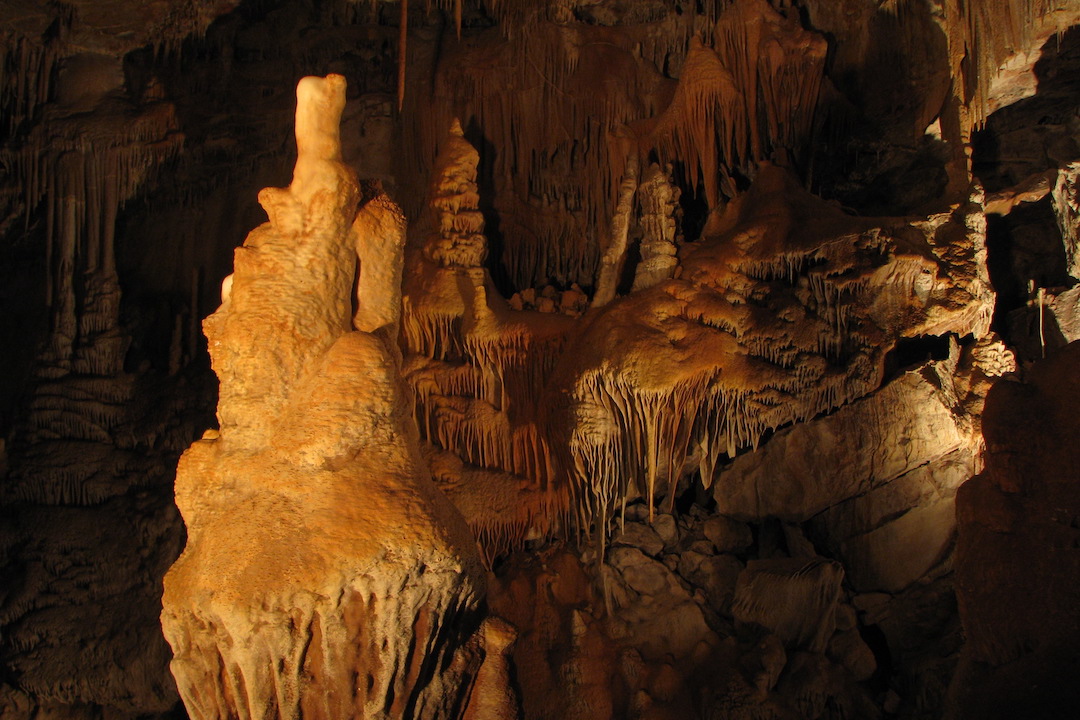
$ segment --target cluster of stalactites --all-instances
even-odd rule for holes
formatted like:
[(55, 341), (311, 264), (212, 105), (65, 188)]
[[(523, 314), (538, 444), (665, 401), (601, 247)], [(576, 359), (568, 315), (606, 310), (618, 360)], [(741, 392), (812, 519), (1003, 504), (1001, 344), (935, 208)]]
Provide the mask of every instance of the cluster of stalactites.
[(686, 248), (679, 275), (596, 311), (589, 330), (614, 352), (593, 350), (587, 341), (569, 347), (557, 372), (566, 399), (564, 468), (570, 480), (579, 528), (603, 531), (626, 499), (641, 495), (653, 506), (664, 496), (671, 503), (680, 480), (696, 473), (706, 488), (712, 484), (719, 464), (746, 448), (754, 447), (773, 429), (812, 418), (872, 392), (882, 381), (886, 353), (900, 337), (924, 335), (984, 336), (988, 332), (994, 301), (985, 270), (985, 228), (978, 189), (956, 210), (911, 223), (898, 220), (884, 226), (844, 216), (798, 188), (790, 172), (764, 167), (756, 184), (727, 208), (721, 234)]
[(992, 81), (1006, 59), (1012, 54), (1032, 45), (1043, 21), (1065, 5), (1054, 0), (987, 0), (980, 2), (966, 2), (962, 0), (945, 0), (944, 15), (950, 50), (951, 75), (963, 88), (962, 100), (969, 104), (971, 125), (976, 128), (982, 126), (989, 114), (989, 90)]
[[(515, 287), (542, 286), (546, 283), (592, 285), (629, 152), (646, 157), (655, 150), (663, 160), (685, 168), (687, 186), (704, 188), (711, 205), (735, 192), (727, 178), (734, 173), (752, 176), (758, 160), (797, 165), (812, 137), (826, 50), (824, 39), (801, 28), (796, 14), (782, 15), (765, 0), (706, 3), (705, 12), (669, 13), (612, 28), (559, 19), (574, 3), (557, 3), (529, 9), (530, 3), (494, 3), (491, 11), (512, 29), (530, 17), (529, 32), (514, 33), (501, 45), (488, 38), (467, 39), (452, 47), (437, 68), (433, 105), (411, 110), (421, 143), (417, 159), (431, 158), (452, 116), (476, 126), (497, 150), (490, 162), (492, 190), (507, 239), (500, 259)], [(542, 108), (543, 112), (519, 113), (520, 108)]]
[(31, 131), (19, 146), (6, 147), (0, 155), (21, 180), (27, 225), (44, 214), (46, 289), (45, 302), (52, 312), (51, 335), (38, 370), (44, 377), (58, 377), (73, 371), (82, 374), (111, 375), (121, 371), (126, 344), (117, 327), (120, 294), (115, 265), (115, 229), (118, 212), (138, 191), (152, 170), (175, 155), (182, 144), (171, 105), (157, 104), (134, 118), (124, 115), (121, 124), (86, 123), (73, 117), (50, 117)]
[[(467, 517), (488, 562), (510, 549), (522, 546), (528, 536), (548, 533), (558, 522), (565, 500), (558, 497), (551, 451), (543, 433), (538, 428), (536, 403), (562, 349), (563, 335), (556, 330), (567, 318), (513, 312), (493, 293), (490, 275), (482, 266), (487, 249), (475, 180), (479, 156), (454, 120), (433, 172), (429, 202), (431, 224), (420, 252), (413, 254), (403, 299), (402, 330), (406, 353), (404, 375), (413, 392), (414, 414), (422, 439), (427, 442), (436, 478)], [(544, 318), (536, 327), (523, 317)]]
[[(593, 3), (588, 0), (480, 0), (488, 13), (495, 19), (505, 35), (512, 38), (517, 38), (528, 34), (530, 27), (539, 22), (548, 22), (568, 24), (578, 20), (576, 11), (583, 7), (587, 10)], [(687, 16), (687, 22), (692, 26), (711, 26), (725, 7), (731, 4), (732, 0), (707, 0), (695, 2), (681, 2), (677, 0), (673, 5), (679, 7), (678, 16)], [(460, 14), (462, 0), (440, 0), (440, 6), (447, 7), (453, 5), (456, 13)], [(647, 16), (651, 14), (650, 9), (642, 13)]]
[(768, 360), (768, 340), (756, 344), (750, 337), (724, 367), (707, 367), (664, 388), (644, 391), (626, 376), (590, 373), (577, 381), (573, 428), (568, 443), (569, 473), (579, 528), (605, 528), (606, 519), (622, 512), (629, 498), (644, 497), (651, 509), (662, 500), (670, 513), (680, 480), (695, 471), (707, 489), (721, 464), (744, 448), (755, 448), (767, 432), (841, 405), (872, 390), (879, 377), (872, 367), (882, 357), (867, 350), (850, 359), (847, 372), (829, 372), (823, 362), (816, 362), (806, 351), (788, 347), (791, 360), (804, 362), (785, 368)]
[(4, 32), (0, 37), (0, 126), (9, 134), (31, 119), (37, 111), (47, 103), (56, 63), (60, 56), (57, 44), (34, 42), (27, 38)]
[[(519, 547), (535, 533), (546, 534), (560, 524), (567, 503), (561, 495), (552, 450), (546, 437), (537, 424), (537, 402), (562, 349), (562, 337), (536, 338), (519, 325), (498, 333), (464, 333), (461, 323), (447, 322), (445, 317), (425, 320), (407, 308), (403, 326), (410, 355), (406, 360), (405, 377), (413, 391), (414, 415), (423, 440), (455, 461), (442, 460), (443, 473), (434, 473), (440, 485), (455, 487), (449, 494), (473, 529), (486, 561)], [(521, 502), (486, 503), (478, 501), (477, 496), (517, 497)], [(451, 473), (445, 469), (461, 467), (468, 471), (458, 483), (450, 483)], [(442, 348), (458, 349), (449, 361), (433, 356)], [(421, 324), (428, 329), (423, 333), (414, 333)]]
[[(656, 68), (679, 67), (698, 24), (690, 16), (671, 13), (662, 20), (613, 28), (579, 23), (559, 24), (548, 19), (547, 4), (530, 16), (529, 32), (508, 32), (514, 39), (498, 43), (485, 36), (450, 47), (438, 67), (434, 85), (434, 102), (406, 113), (417, 125), (419, 174), (427, 174), (450, 119), (458, 116), (470, 127), (476, 126), (497, 150), (490, 162), (493, 196), (507, 225), (502, 229), (509, 238), (502, 260), (515, 287), (542, 286), (547, 283), (593, 285), (597, 249), (596, 226), (604, 221), (622, 165), (622, 153), (610, 151), (608, 133), (612, 128), (661, 112), (666, 101), (666, 80)], [(527, 4), (505, 3), (507, 12), (524, 12)], [(519, 107), (542, 108), (542, 112), (517, 113)], [(510, 16), (501, 28), (520, 27)], [(483, 52), (483, 61), (472, 56)]]
[(730, 197), (735, 194), (729, 178), (736, 171), (750, 176), (763, 159), (782, 165), (797, 165), (812, 138), (819, 92), (824, 73), (827, 44), (824, 38), (802, 28), (795, 15), (785, 17), (764, 0), (739, 0), (720, 16), (714, 30), (714, 47), (694, 42), (684, 65), (672, 103), (657, 120), (639, 125), (644, 132), (639, 141), (646, 147), (654, 147), (668, 161), (681, 161), (686, 164), (690, 186), (703, 186), (710, 205), (716, 206), (722, 194)]

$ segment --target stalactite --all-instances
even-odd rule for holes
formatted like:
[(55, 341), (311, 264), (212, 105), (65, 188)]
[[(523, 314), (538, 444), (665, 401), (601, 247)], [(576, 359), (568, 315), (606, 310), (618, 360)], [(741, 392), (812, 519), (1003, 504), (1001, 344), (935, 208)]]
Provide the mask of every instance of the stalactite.
[[(711, 207), (735, 193), (731, 172), (750, 176), (760, 160), (799, 164), (811, 137), (824, 62), (825, 40), (800, 28), (795, 12), (786, 18), (762, 0), (705, 3), (706, 39), (716, 38), (715, 50), (694, 37), (704, 18), (697, 15), (613, 28), (544, 22), (544, 8), (526, 3), (495, 3), (490, 8), (511, 40), (501, 44), (466, 37), (441, 64), (434, 86), (435, 107), (414, 108), (423, 159), (440, 145), (443, 129), (453, 115), (479, 128), (498, 150), (491, 166), (491, 180), (508, 239), (501, 258), (512, 283), (519, 288), (576, 282), (586, 287), (593, 281), (626, 167), (627, 150), (636, 150), (643, 158), (654, 148), (663, 160), (685, 168), (684, 185), (703, 186)], [(546, 108), (543, 116), (514, 117), (509, 110), (512, 98), (515, 105)], [(677, 83), (655, 71), (669, 65), (680, 68)], [(633, 128), (638, 146), (615, 131), (624, 125)], [(524, 33), (526, 18), (538, 18)]]
[(971, 3), (960, 0), (948, 0), (943, 7), (950, 49), (952, 77), (962, 83), (965, 101), (970, 104), (973, 129), (981, 127), (987, 118), (990, 83), (1008, 56), (1019, 49), (1031, 46), (1040, 23), (1054, 20), (1054, 14), (1059, 5), (1051, 0), (1005, 0)]
[(59, 43), (40, 43), (10, 32), (5, 32), (0, 39), (0, 124), (10, 135), (32, 118), (35, 111), (47, 104), (56, 64), (61, 57)]
[[(494, 181), (509, 192), (498, 192), (499, 201), (513, 204), (502, 212), (515, 223), (515, 234), (530, 238), (524, 243), (508, 243), (503, 260), (518, 288), (550, 282), (590, 284), (595, 270), (598, 227), (616, 193), (626, 154), (611, 162), (607, 137), (610, 128), (658, 111), (656, 89), (670, 83), (653, 71), (638, 72), (637, 43), (608, 28), (542, 24), (517, 42), (485, 47), (483, 51), (491, 56), (481, 71), (457, 72), (465, 66), (448, 59), (436, 81), (436, 108), (448, 108), (466, 124), (476, 124), (499, 150), (492, 168)], [(435, 115), (425, 109), (429, 118), (420, 118), (421, 157), (439, 145), (449, 114)], [(509, 111), (511, 96), (516, 104), (547, 108), (551, 123), (536, 117), (514, 118)], [(598, 78), (617, 76), (631, 79), (627, 84), (603, 83), (615, 96), (597, 95)], [(482, 45), (466, 39), (451, 52), (467, 54)]]
[[(57, 377), (71, 371), (110, 375), (120, 370), (126, 343), (118, 331), (119, 289), (115, 268), (115, 226), (118, 209), (137, 192), (153, 169), (175, 155), (181, 144), (172, 107), (158, 103), (133, 118), (121, 110), (110, 108), (119, 115), (103, 114), (90, 123), (66, 116), (49, 117), (33, 128), (22, 144), (5, 147), (2, 159), (20, 171), (28, 215), (41, 207), (46, 214), (46, 298), (53, 314), (53, 332), (37, 372), (44, 377)], [(85, 274), (85, 281), (76, 283), (76, 274)]]
[(625, 261), (634, 195), (638, 188), (638, 160), (636, 151), (627, 155), (625, 171), (619, 190), (618, 200), (607, 237), (607, 245), (601, 258), (594, 299), (594, 306), (599, 307), (605, 305), (615, 297), (617, 286), (620, 279)]
[(400, 114), (404, 103), (406, 77), (407, 55), (408, 19), (408, 0), (399, 0), (400, 8), (399, 31), (399, 50), (398, 65), (397, 88), (397, 109)]

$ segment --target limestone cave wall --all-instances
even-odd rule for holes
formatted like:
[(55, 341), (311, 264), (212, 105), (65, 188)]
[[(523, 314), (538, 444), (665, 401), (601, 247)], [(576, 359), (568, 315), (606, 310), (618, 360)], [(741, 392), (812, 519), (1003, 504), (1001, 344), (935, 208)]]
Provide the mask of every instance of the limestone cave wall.
[(920, 718), (1066, 717), (1077, 707), (1080, 491), (1075, 474), (1075, 341), (1080, 339), (1080, 4), (1074, 0), (398, 0), (67, 0), (45, 3), (11, 0), (0, 7), (0, 718), (104, 718)]

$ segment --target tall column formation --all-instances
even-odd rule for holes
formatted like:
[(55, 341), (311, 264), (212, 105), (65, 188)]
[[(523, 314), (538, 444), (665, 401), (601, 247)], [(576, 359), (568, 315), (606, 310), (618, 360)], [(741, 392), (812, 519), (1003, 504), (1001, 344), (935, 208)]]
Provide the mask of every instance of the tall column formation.
[[(225, 283), (221, 308), (204, 322), (214, 369), (220, 380), (219, 431), (209, 431), (181, 458), (175, 496), (188, 528), (188, 546), (166, 577), (162, 626), (175, 655), (170, 667), (191, 718), (459, 718), (480, 658), (479, 607), (484, 585), (475, 547), (463, 520), (433, 485), (420, 457), (416, 427), (401, 383), (398, 354), (380, 329), (397, 322), (389, 308), (398, 306), (404, 219), (384, 195), (369, 200), (356, 212), (360, 194), (354, 175), (341, 163), (338, 124), (346, 100), (343, 77), (301, 79), (297, 91), (296, 131), (298, 158), (291, 186), (259, 193), (271, 221), (254, 230), (235, 254), (235, 273)], [(374, 276), (387, 283), (374, 288)]]
[(646, 170), (644, 179), (638, 190), (641, 213), (642, 238), (640, 248), (641, 260), (635, 271), (633, 290), (645, 289), (672, 277), (678, 265), (677, 253), (679, 200), (681, 192), (670, 180), (670, 165), (664, 170), (654, 163)]
[(573, 322), (569, 315), (514, 310), (498, 293), (484, 263), (488, 250), (476, 181), (479, 153), (464, 136), (460, 123), (454, 120), (437, 159), (429, 191), (430, 200), (424, 244), (409, 256), (402, 320), (406, 377), (412, 388), (420, 431), (435, 481), (462, 512), (480, 543), (485, 562), (524, 545), (526, 538), (547, 534), (558, 524), (566, 499), (556, 484), (550, 450), (536, 418), (536, 401)]

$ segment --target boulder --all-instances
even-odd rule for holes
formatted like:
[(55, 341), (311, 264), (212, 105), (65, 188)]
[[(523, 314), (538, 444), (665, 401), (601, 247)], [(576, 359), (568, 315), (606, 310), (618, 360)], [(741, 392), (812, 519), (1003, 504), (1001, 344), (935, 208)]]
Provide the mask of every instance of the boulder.
[(868, 680), (877, 669), (877, 663), (873, 652), (862, 638), (857, 628), (853, 628), (836, 632), (830, 640), (827, 651), (828, 657), (848, 670), (856, 681), (860, 682)]
[(613, 541), (613, 545), (623, 545), (640, 549), (646, 555), (655, 557), (664, 550), (665, 543), (654, 530), (645, 524), (636, 522), (627, 522), (621, 532), (616, 532)]
[(637, 548), (625, 547), (613, 547), (608, 554), (607, 563), (619, 573), (624, 583), (640, 595), (656, 597), (664, 594), (678, 586), (678, 582), (668, 569), (661, 563), (648, 557)]
[(744, 655), (739, 659), (739, 664), (747, 678), (756, 689), (763, 695), (772, 690), (776, 685), (787, 663), (787, 654), (782, 640), (772, 633), (766, 635)]
[(752, 560), (738, 577), (732, 611), (734, 618), (738, 621), (762, 626), (778, 635), (789, 648), (823, 652), (834, 630), (836, 609), (841, 593), (841, 585), (844, 575), (843, 569), (837, 562), (822, 559), (782, 559)]
[(908, 472), (959, 449), (971, 446), (974, 440), (955, 412), (956, 398), (952, 381), (953, 364), (942, 360), (902, 374), (879, 391), (822, 418), (790, 427), (777, 433), (758, 451), (738, 456), (713, 484), (713, 495), (720, 513), (744, 519), (779, 518), (791, 522), (802, 522), (840, 502), (871, 491)]
[(608, 555), (606, 578), (614, 591), (608, 595), (624, 599), (615, 607), (609, 626), (613, 638), (626, 640), (638, 648), (645, 659), (656, 660), (671, 656), (677, 659), (689, 656), (703, 639), (715, 637), (706, 622), (700, 606), (671, 570), (665, 564), (645, 556), (639, 549), (628, 547), (613, 547)]
[(746, 524), (725, 516), (721, 515), (707, 518), (702, 525), (703, 533), (707, 539), (713, 543), (718, 553), (736, 553), (747, 549), (753, 542), (753, 536), (750, 528)]
[(737, 580), (743, 569), (742, 563), (736, 558), (730, 555), (707, 556), (693, 551), (687, 551), (681, 554), (678, 569), (679, 575), (692, 585), (702, 590), (705, 594), (708, 603), (713, 610), (722, 615), (730, 615)]
[(677, 524), (673, 516), (669, 514), (657, 514), (652, 521), (652, 526), (655, 532), (665, 544), (665, 548), (670, 549), (675, 547), (679, 543), (680, 535)]

